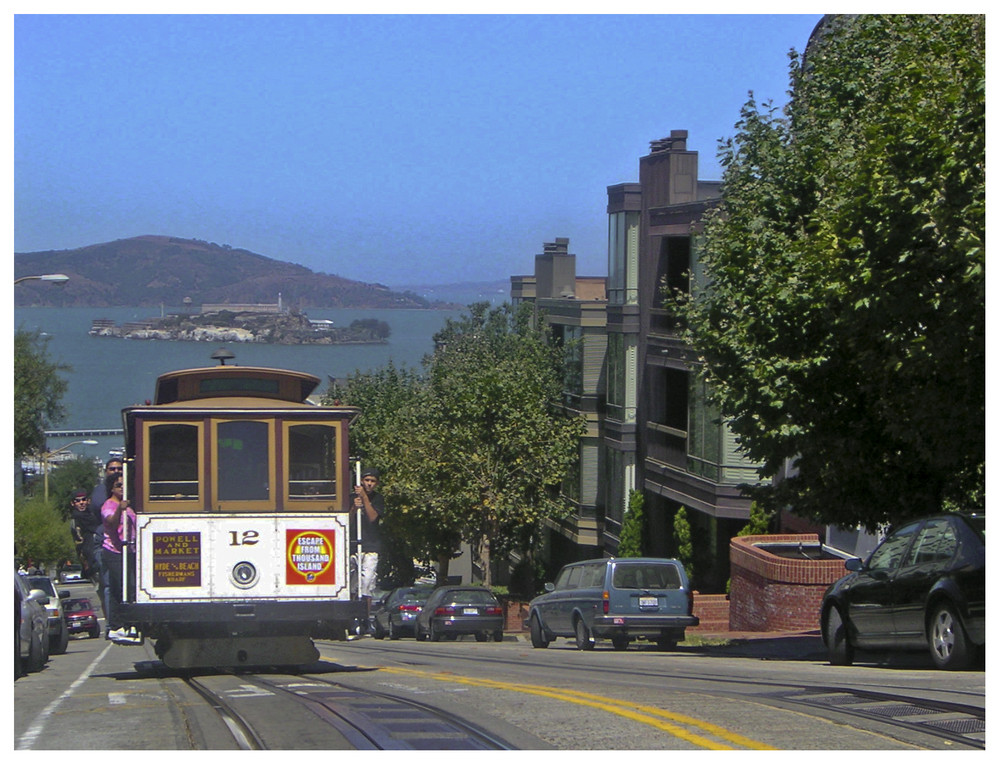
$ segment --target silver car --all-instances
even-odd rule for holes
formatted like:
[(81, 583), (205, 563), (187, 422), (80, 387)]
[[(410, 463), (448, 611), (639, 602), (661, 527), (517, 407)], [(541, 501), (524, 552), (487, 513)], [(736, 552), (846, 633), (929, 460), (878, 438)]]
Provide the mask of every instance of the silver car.
[(49, 642), (47, 632), (47, 616), (45, 608), (49, 598), (43, 591), (31, 589), (26, 577), (20, 575), (14, 572), (14, 672), (15, 680), (28, 671), (40, 671), (49, 659)]
[(70, 597), (70, 590), (57, 591), (51, 579), (46, 576), (30, 575), (26, 578), (31, 589), (38, 589), (44, 592), (48, 598), (46, 608), (48, 620), (49, 654), (54, 655), (64, 654), (67, 650), (69, 635), (68, 627), (66, 623), (61, 600)]
[(593, 649), (598, 639), (610, 639), (616, 650), (625, 650), (633, 639), (642, 638), (654, 641), (661, 650), (672, 650), (685, 636), (685, 629), (698, 625), (699, 619), (692, 614), (693, 596), (683, 565), (675, 559), (655, 558), (621, 558), (588, 560), (568, 565), (561, 570), (554, 583), (545, 584), (546, 593), (530, 601), (528, 617), (533, 648), (546, 648), (555, 637), (571, 637), (581, 651)]

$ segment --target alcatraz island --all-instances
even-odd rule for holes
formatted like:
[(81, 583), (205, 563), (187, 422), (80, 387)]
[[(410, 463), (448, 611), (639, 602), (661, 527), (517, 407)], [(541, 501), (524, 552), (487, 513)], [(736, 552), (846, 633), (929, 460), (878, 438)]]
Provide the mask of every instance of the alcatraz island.
[(96, 337), (114, 337), (131, 339), (284, 344), (292, 345), (309, 344), (325, 345), (342, 344), (385, 344), (390, 334), (389, 323), (375, 319), (356, 319), (347, 327), (337, 327), (327, 320), (312, 320), (304, 313), (283, 308), (280, 297), (278, 304), (204, 304), (199, 312), (173, 313), (158, 317), (116, 325), (112, 319), (94, 319), (89, 334)]

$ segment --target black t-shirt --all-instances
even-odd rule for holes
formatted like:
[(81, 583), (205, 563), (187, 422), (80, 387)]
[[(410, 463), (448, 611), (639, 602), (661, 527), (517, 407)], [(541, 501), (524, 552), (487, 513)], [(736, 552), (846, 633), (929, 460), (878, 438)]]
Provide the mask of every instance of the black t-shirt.
[(381, 494), (376, 491), (368, 495), (369, 500), (379, 517), (374, 521), (369, 520), (367, 513), (362, 508), (361, 515), (362, 552), (380, 553), (381, 549), (380, 521), (385, 512), (384, 500)]

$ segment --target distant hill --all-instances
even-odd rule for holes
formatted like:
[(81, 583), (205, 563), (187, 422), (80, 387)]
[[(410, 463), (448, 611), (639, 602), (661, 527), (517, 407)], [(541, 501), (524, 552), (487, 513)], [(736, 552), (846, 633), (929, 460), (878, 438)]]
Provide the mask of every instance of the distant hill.
[(451, 305), (404, 291), (393, 291), (384, 285), (360, 282), (311, 270), (296, 264), (276, 260), (245, 250), (198, 240), (153, 235), (130, 238), (69, 250), (15, 253), (14, 265), (15, 277), (61, 272), (71, 278), (63, 287), (29, 281), (21, 284), (14, 291), (16, 305), (71, 307), (182, 305), (188, 302), (197, 307), (203, 303), (277, 303), (279, 292), (284, 305), (300, 308), (447, 308)]
[(450, 283), (446, 284), (414, 284), (392, 285), (392, 289), (416, 294), (430, 300), (438, 300), (460, 304), (464, 306), (477, 302), (488, 302), (494, 305), (510, 301), (511, 282), (509, 278), (504, 280)]

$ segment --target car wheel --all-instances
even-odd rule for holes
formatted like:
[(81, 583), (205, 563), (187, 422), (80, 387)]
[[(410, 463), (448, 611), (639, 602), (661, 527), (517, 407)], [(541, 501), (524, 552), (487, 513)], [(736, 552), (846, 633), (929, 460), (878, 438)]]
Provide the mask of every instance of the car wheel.
[(51, 655), (60, 655), (65, 654), (68, 646), (68, 631), (64, 626), (59, 635), (50, 639), (49, 651)]
[(676, 649), (677, 645), (677, 640), (672, 638), (660, 636), (656, 639), (656, 643), (658, 650), (665, 651), (672, 651)]
[(381, 640), (385, 638), (386, 634), (379, 621), (376, 619), (372, 630), (372, 634), (375, 639)]
[(388, 626), (388, 636), (390, 640), (397, 640), (400, 636), (398, 630), (390, 619)]
[(545, 634), (542, 628), (538, 613), (533, 613), (529, 622), (531, 643), (533, 648), (547, 648), (550, 641), (545, 638)]
[(418, 624), (414, 624), (414, 636), (417, 641), (422, 642), (426, 639), (426, 635), (423, 633)]
[(502, 629), (493, 632), (493, 635), (492, 635), (494, 642), (503, 642), (504, 637), (504, 633)]
[(477, 642), (487, 642), (489, 638), (489, 634), (486, 632), (475, 632), (475, 638)]
[(433, 621), (431, 621), (429, 628), (429, 638), (431, 642), (441, 642), (443, 635), (437, 630), (435, 628)]
[(91, 628), (88, 634), (90, 638), (99, 638), (101, 633), (100, 626), (96, 626)]
[(616, 636), (612, 638), (612, 644), (615, 650), (619, 651), (623, 651), (627, 649), (630, 643), (629, 637), (625, 636)]
[(948, 603), (942, 603), (935, 608), (928, 627), (928, 639), (931, 656), (936, 668), (950, 670), (964, 669), (970, 665), (970, 654), (964, 629), (953, 607)]
[(45, 648), (47, 644), (47, 637), (40, 639), (32, 639), (30, 649), (27, 668), (29, 672), (36, 672), (42, 669), (47, 659)]
[(594, 640), (582, 617), (576, 619), (575, 628), (575, 639), (577, 648), (581, 650), (592, 650), (594, 647)]
[(845, 666), (852, 664), (854, 659), (854, 649), (850, 641), (848, 629), (839, 608), (834, 605), (827, 610), (824, 622), (823, 636), (827, 646), (829, 660), (832, 665)]

